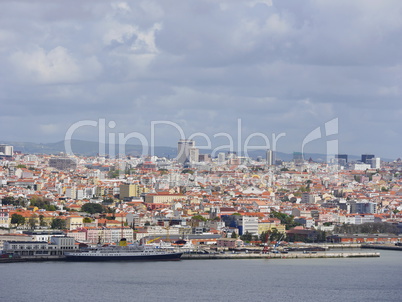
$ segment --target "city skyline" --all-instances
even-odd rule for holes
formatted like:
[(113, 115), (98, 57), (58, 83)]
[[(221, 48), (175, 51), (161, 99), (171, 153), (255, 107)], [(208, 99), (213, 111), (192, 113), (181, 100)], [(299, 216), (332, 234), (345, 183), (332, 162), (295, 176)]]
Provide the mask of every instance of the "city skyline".
[[(327, 140), (337, 139), (340, 154), (375, 154), (383, 158), (399, 158), (401, 99), (401, 43), (399, 37), (402, 32), (400, 13), (402, 5), (401, 1), (369, 1), (304, 2), (252, 0), (235, 3), (231, 1), (200, 1), (178, 5), (171, 1), (142, 1), (137, 2), (87, 1), (70, 5), (64, 2), (26, 1), (21, 4), (14, 1), (3, 1), (0, 16), (0, 90), (0, 126), (3, 130), (0, 140), (7, 142), (57, 142), (62, 141), (71, 125), (80, 121), (105, 119), (115, 123), (112, 133), (141, 133), (150, 141), (151, 123), (157, 121), (169, 121), (184, 129), (185, 138), (200, 131), (212, 138), (217, 132), (237, 136), (238, 122), (241, 118), (243, 139), (256, 132), (268, 135), (284, 133), (279, 150), (285, 152), (301, 151), (304, 138), (316, 128), (321, 127), (322, 137), (306, 147), (306, 152), (326, 153)], [(162, 125), (156, 130), (155, 145), (174, 147), (180, 136), (174, 127)], [(73, 139), (97, 141), (97, 129), (86, 126), (75, 133)], [(324, 134), (325, 123), (338, 118), (339, 131), (330, 137)], [(252, 145), (263, 144), (257, 138)]]

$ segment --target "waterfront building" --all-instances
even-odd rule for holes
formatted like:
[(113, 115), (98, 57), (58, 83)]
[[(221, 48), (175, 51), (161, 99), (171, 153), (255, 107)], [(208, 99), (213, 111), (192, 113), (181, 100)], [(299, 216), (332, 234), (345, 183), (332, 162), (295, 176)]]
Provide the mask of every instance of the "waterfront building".
[(59, 256), (63, 255), (65, 251), (72, 251), (78, 249), (78, 245), (76, 247), (74, 238), (70, 237), (52, 237), (50, 243), (43, 241), (12, 241), (4, 242), (3, 252), (21, 256), (21, 257), (36, 258), (52, 256)]
[(238, 248), (243, 246), (243, 241), (239, 239), (235, 238), (220, 238), (216, 240), (217, 246), (218, 247), (233, 249)]

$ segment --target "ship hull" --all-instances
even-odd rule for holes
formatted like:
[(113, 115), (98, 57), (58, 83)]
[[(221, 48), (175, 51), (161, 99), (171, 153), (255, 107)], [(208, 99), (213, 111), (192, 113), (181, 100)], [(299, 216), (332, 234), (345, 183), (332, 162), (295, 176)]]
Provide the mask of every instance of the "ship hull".
[(167, 254), (143, 255), (121, 255), (117, 256), (99, 255), (65, 255), (67, 261), (83, 261), (88, 262), (121, 261), (174, 261), (180, 260), (182, 253), (171, 253)]

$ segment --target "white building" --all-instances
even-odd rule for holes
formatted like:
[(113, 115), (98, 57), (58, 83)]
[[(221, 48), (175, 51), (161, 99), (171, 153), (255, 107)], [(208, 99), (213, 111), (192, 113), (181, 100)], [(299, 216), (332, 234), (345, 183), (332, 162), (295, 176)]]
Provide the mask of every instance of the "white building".
[(352, 170), (359, 171), (364, 171), (368, 169), (371, 169), (371, 165), (369, 164), (361, 163), (357, 163), (352, 165)]
[(371, 168), (376, 169), (380, 169), (381, 167), (381, 159), (378, 157), (376, 158), (371, 159)]
[(218, 164), (225, 164), (226, 160), (226, 158), (225, 153), (222, 152), (218, 154)]
[(13, 156), (13, 146), (2, 144), (0, 146), (0, 155), (11, 156)]
[(190, 149), (190, 157), (189, 159), (191, 163), (195, 163), (199, 162), (199, 149), (194, 147)]
[(240, 220), (238, 224), (242, 229), (242, 235), (246, 233), (247, 232), (253, 235), (258, 235), (258, 217), (252, 216), (239, 216), (238, 219)]

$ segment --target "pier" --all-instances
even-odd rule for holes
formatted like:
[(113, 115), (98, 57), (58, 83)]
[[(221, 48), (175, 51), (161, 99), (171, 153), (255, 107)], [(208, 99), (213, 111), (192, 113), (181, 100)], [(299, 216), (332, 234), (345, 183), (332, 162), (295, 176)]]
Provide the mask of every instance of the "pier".
[(362, 245), (361, 248), (366, 249), (374, 249), (389, 250), (393, 250), (402, 251), (402, 246), (388, 245), (383, 245), (369, 244), (365, 244), (367, 245)]
[(376, 252), (317, 252), (315, 253), (270, 253), (266, 254), (246, 253), (228, 253), (220, 254), (222, 253), (212, 254), (183, 254), (181, 259), (186, 260), (218, 259), (295, 259), (318, 258), (337, 258), (372, 257), (380, 257), (380, 253)]

